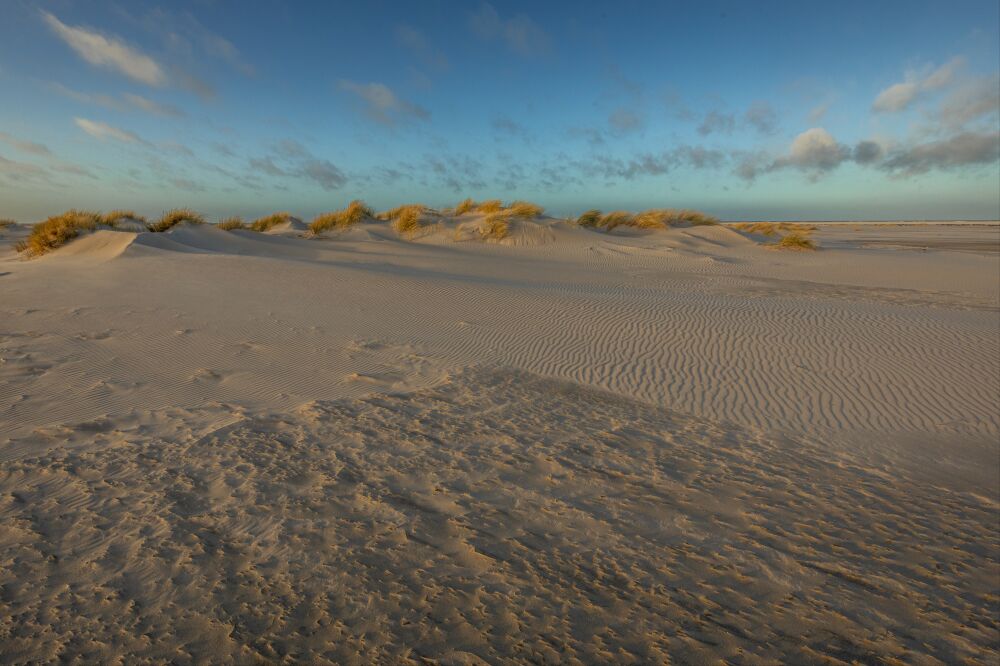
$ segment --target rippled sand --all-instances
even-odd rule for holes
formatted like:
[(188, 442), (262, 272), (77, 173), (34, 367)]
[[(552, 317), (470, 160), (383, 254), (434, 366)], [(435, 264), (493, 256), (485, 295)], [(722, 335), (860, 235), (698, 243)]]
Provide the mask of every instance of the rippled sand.
[(332, 663), (957, 663), (990, 663), (1000, 658), (1000, 497), (997, 402), (1000, 391), (997, 253), (841, 245), (846, 229), (817, 232), (828, 248), (811, 254), (777, 252), (723, 227), (615, 236), (555, 225), (524, 229), (514, 247), (453, 242), (446, 234), (404, 242), (367, 227), (325, 240), (184, 228), (162, 235), (99, 232), (39, 261), (0, 256), (0, 660), (5, 663), (274, 662)]

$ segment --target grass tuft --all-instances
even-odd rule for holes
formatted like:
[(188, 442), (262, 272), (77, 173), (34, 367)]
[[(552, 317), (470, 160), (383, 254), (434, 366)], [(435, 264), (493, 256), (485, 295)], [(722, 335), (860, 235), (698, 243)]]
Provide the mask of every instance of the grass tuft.
[(389, 212), (395, 213), (392, 217), (392, 225), (395, 231), (401, 235), (410, 234), (419, 230), (421, 227), (420, 219), (425, 209), (422, 205), (411, 205), (409, 206), (402, 206)]
[(581, 226), (586, 226), (591, 227), (598, 226), (602, 218), (602, 214), (600, 210), (594, 209), (583, 212), (577, 219), (576, 223)]
[(754, 223), (743, 223), (731, 225), (736, 229), (743, 232), (768, 236), (774, 236), (779, 234), (779, 232), (800, 232), (804, 233), (816, 230), (817, 226), (807, 224), (783, 222), (779, 223), (771, 222), (756, 222)]
[(318, 234), (330, 229), (339, 228), (337, 229), (347, 228), (362, 221), (366, 218), (374, 218), (374, 211), (362, 201), (354, 200), (343, 210), (321, 214), (312, 221), (310, 228), (313, 234)]
[(189, 209), (174, 209), (164, 214), (156, 223), (149, 225), (150, 232), (165, 232), (177, 225), (182, 223), (186, 223), (200, 225), (205, 223), (205, 219), (201, 214)]
[(601, 216), (599, 225), (609, 231), (619, 226), (632, 226), (634, 221), (634, 215), (627, 211), (612, 211)]
[(482, 238), (486, 240), (501, 240), (505, 238), (509, 235), (509, 229), (508, 216), (501, 213), (496, 213), (487, 216), (483, 221), (478, 230)]
[(12, 219), (0, 219), (0, 229), (5, 229), (11, 227), (17, 226), (18, 223)]
[(147, 219), (143, 216), (138, 214), (134, 211), (130, 210), (113, 210), (103, 215), (101, 220), (104, 225), (114, 228), (118, 227), (121, 221), (131, 221), (148, 227)]
[(292, 217), (290, 212), (284, 211), (274, 213), (270, 215), (259, 218), (250, 225), (250, 230), (257, 232), (264, 232), (276, 226), (289, 222)]
[(477, 204), (472, 198), (467, 198), (456, 204), (452, 212), (454, 216), (461, 216), (476, 209)]
[(475, 210), (480, 213), (487, 214), (500, 212), (504, 208), (501, 200), (497, 199), (492, 199), (481, 202), (477, 204)]
[(506, 207), (505, 211), (514, 216), (531, 218), (541, 216), (544, 212), (544, 208), (536, 204), (525, 201), (514, 201)]
[(61, 246), (75, 238), (82, 232), (95, 230), (102, 222), (102, 216), (98, 213), (74, 210), (70, 210), (59, 215), (51, 217), (35, 225), (26, 239), (15, 246), (18, 252), (25, 253), (29, 256), (40, 256)]
[(245, 222), (238, 215), (233, 217), (229, 217), (219, 221), (216, 225), (217, 228), (224, 231), (239, 230), (248, 228)]
[(801, 233), (793, 232), (784, 236), (775, 246), (780, 249), (805, 250), (816, 250), (816, 244), (810, 239)]

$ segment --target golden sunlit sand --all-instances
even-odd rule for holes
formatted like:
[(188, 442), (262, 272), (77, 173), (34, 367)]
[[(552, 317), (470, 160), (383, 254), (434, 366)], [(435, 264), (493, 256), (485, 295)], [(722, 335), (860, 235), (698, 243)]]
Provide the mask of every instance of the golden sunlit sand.
[(998, 659), (998, 504), (1000, 225), (728, 225), (667, 210), (554, 219), (524, 203), (466, 202), (448, 211), (414, 205), (379, 214), (359, 202), (309, 223), (288, 212), (218, 228), (183, 209), (147, 224), (132, 212), (61, 217), (36, 247), (22, 225), (0, 227), (0, 334), (0, 659), (6, 662), (475, 663), (989, 663)]

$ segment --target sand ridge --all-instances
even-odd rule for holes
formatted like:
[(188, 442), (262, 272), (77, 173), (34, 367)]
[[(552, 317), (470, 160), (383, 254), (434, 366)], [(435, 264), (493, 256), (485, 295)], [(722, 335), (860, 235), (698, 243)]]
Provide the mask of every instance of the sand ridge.
[(782, 253), (763, 249), (729, 228), (703, 227), (652, 233), (605, 234), (554, 223), (547, 228), (556, 241), (521, 246), (401, 239), (383, 224), (320, 240), (183, 226), (159, 235), (98, 231), (36, 261), (4, 260), (4, 363), (0, 367), (0, 437), (22, 436), (43, 425), (87, 420), (135, 407), (195, 406), (208, 399), (254, 406), (292, 407), (310, 400), (357, 396), (373, 390), (421, 388), (468, 364), (487, 362), (574, 381), (689, 413), (756, 427), (828, 433), (939, 433), (988, 439), (997, 436), (998, 365), (996, 255), (840, 248), (813, 253)]

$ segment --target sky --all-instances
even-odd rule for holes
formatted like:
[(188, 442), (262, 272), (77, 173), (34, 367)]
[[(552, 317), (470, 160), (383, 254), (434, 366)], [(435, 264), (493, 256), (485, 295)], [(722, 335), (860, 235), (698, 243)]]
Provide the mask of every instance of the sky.
[(591, 209), (697, 208), (727, 219), (1000, 219), (1000, 2), (929, 2), (630, 2), (342, 2), (189, 0), (162, 3), (4, 0), (0, 12), (0, 216), (30, 222), (72, 207), (99, 210), (130, 208), (151, 216), (182, 205), (215, 217), (289, 210), (305, 219), (359, 198), (380, 209), (411, 201), (442, 207), (467, 197), (535, 200), (560, 216)]

